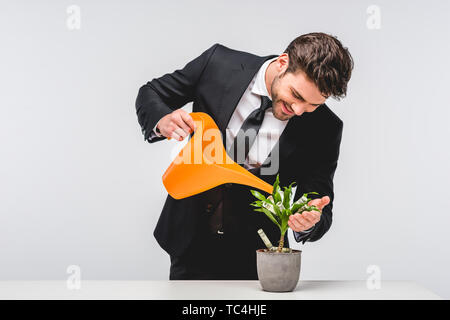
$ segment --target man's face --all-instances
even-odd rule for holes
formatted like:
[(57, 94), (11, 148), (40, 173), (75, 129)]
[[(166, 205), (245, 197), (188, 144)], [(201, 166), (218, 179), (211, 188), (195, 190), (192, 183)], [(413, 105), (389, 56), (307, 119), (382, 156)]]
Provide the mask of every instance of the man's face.
[(271, 85), (272, 107), (273, 105), (272, 111), (275, 117), (280, 120), (287, 120), (294, 116), (299, 116), (306, 112), (312, 112), (318, 108), (320, 104), (323, 104), (326, 100), (317, 87), (306, 75), (303, 71), (299, 71), (295, 74), (282, 71), (275, 76)]

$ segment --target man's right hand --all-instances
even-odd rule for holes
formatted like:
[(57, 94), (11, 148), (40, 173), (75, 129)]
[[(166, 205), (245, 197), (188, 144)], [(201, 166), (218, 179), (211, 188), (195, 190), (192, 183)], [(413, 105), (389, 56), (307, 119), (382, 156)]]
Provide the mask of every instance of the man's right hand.
[(182, 109), (178, 109), (160, 119), (158, 123), (157, 128), (161, 134), (167, 138), (173, 138), (177, 140), (181, 141), (191, 133), (195, 131), (196, 127), (195, 123), (189, 113)]

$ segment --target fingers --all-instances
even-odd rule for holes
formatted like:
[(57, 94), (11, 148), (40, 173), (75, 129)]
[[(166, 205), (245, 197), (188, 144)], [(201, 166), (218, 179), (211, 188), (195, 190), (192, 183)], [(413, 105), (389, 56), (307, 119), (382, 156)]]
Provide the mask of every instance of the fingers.
[(302, 224), (300, 223), (298, 219), (295, 219), (291, 216), (288, 221), (288, 226), (295, 231), (299, 232), (300, 231), (307, 230), (308, 228)]
[(320, 209), (318, 210), (321, 210), (327, 205), (330, 203), (330, 198), (328, 196), (324, 196), (324, 197), (318, 199), (314, 199), (310, 201), (309, 201), (308, 205), (314, 205)]
[(182, 120), (183, 118), (184, 123), (186, 123), (190, 130), (193, 132), (196, 130), (196, 126), (194, 121), (191, 116), (191, 115), (186, 112), (182, 112), (181, 114)]
[(181, 140), (179, 141), (183, 140), (183, 137), (182, 137), (174, 131), (173, 131), (171, 135), (171, 138), (178, 140)]
[[(182, 116), (182, 113), (179, 113), (175, 115), (173, 120), (177, 127), (174, 131), (176, 131), (177, 134), (183, 137), (183, 139), (189, 134), (191, 130), (190, 128), (185, 122)], [(181, 129), (182, 130), (177, 130), (177, 129)]]
[(323, 207), (324, 207), (330, 203), (330, 198), (328, 196), (324, 196), (322, 199), (322, 207), (319, 209), (323, 209)]
[(315, 211), (305, 211), (300, 215), (311, 225), (313, 225), (317, 223), (320, 219), (321, 215), (319, 212)]
[(188, 133), (183, 129), (179, 127), (174, 130), (174, 134), (175, 132), (181, 139), (182, 141), (187, 135), (188, 137)]
[[(289, 219), (288, 224), (292, 229), (296, 231), (301, 231), (309, 229), (311, 226), (310, 224), (301, 214), (297, 213), (295, 214), (290, 216)], [(295, 227), (291, 227), (290, 223), (291, 224)]]
[(164, 120), (161, 120), (158, 128), (163, 135), (181, 141), (185, 138), (192, 132), (197, 128), (191, 116), (184, 110), (178, 109), (164, 117)]
[(315, 211), (303, 211), (300, 215), (300, 212), (290, 216), (288, 222), (289, 227), (295, 231), (303, 231), (309, 229), (315, 225), (320, 219), (320, 213)]

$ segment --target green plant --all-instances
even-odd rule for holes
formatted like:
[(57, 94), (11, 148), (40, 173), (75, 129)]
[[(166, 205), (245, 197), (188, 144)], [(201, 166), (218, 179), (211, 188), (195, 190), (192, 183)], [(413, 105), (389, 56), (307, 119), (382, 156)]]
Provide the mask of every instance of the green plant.
[(307, 196), (310, 194), (319, 194), (316, 192), (312, 192), (304, 193), (301, 198), (294, 202), (294, 195), (292, 195), (292, 187), (295, 182), (292, 183), (282, 191), (279, 185), (279, 175), (277, 175), (275, 183), (273, 185), (273, 193), (267, 198), (262, 194), (254, 189), (249, 191), (258, 199), (249, 205), (256, 207), (258, 207), (253, 211), (262, 212), (275, 224), (280, 228), (281, 236), (278, 247), (277, 252), (282, 252), (284, 244), (284, 236), (289, 227), (288, 223), (290, 215), (297, 213), (301, 213), (304, 211), (311, 211), (313, 210), (321, 212), (315, 205), (307, 205), (311, 199)]

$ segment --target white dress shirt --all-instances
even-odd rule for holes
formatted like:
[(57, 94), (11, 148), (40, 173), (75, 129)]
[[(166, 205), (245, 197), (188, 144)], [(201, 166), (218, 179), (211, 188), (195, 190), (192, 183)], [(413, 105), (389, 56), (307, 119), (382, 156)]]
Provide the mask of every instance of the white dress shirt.
[[(266, 96), (272, 99), (266, 86), (265, 76), (268, 65), (278, 57), (275, 57), (264, 62), (244, 93), (239, 102), (230, 119), (226, 132), (226, 141), (227, 151), (231, 146), (235, 137), (245, 120), (254, 110), (259, 108), (261, 104), (261, 96)], [(249, 168), (262, 165), (267, 158), (273, 147), (279, 139), (289, 120), (283, 120), (276, 119), (272, 112), (272, 108), (268, 108), (265, 112), (263, 121), (255, 140), (249, 151), (248, 156), (244, 165)]]

